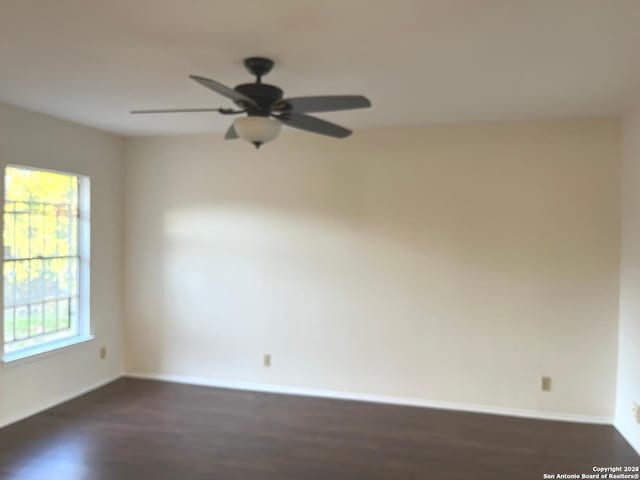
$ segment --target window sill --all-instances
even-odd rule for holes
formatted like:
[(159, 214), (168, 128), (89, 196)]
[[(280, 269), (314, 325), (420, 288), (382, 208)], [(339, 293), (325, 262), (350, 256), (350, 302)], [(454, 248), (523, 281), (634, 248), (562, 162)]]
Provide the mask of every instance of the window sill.
[(69, 347), (94, 340), (94, 335), (83, 335), (81, 336), (76, 336), (66, 339), (54, 342), (48, 343), (44, 345), (33, 347), (15, 352), (7, 353), (2, 357), (2, 363), (9, 364), (20, 363), (20, 361), (28, 360), (46, 356)]

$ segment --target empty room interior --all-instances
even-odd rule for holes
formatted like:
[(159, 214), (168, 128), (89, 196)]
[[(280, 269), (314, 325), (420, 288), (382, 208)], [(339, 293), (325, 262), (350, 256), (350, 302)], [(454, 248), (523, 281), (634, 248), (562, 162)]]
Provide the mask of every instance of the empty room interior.
[(640, 0), (57, 0), (0, 0), (0, 148), (3, 261), (0, 378), (0, 480), (408, 479), (639, 479), (640, 467)]

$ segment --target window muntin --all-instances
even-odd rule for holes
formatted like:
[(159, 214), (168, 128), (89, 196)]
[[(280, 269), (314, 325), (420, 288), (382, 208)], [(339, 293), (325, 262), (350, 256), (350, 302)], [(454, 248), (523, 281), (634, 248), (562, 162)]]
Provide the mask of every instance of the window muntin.
[(88, 335), (88, 309), (82, 308), (83, 292), (83, 252), (88, 258), (87, 246), (83, 240), (83, 229), (85, 221), (82, 217), (83, 185), (88, 179), (75, 175), (8, 165), (5, 170), (5, 188), (3, 233), (4, 253), (4, 311), (3, 324), (4, 356), (31, 352), (36, 353), (43, 347), (62, 345), (69, 340)]

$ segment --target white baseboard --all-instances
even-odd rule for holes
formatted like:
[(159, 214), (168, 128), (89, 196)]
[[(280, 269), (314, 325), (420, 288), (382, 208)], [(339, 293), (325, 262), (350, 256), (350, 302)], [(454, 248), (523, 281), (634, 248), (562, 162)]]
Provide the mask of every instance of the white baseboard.
[(37, 408), (16, 416), (5, 418), (0, 418), (0, 428), (3, 428), (7, 426), (35, 415), (43, 412), (59, 405), (97, 389), (110, 383), (122, 377), (122, 374), (118, 374), (92, 384), (89, 386), (75, 391), (71, 394), (65, 395), (51, 402), (48, 402), (46, 406)]
[(410, 406), (488, 414), (544, 420), (560, 421), (580, 423), (613, 425), (613, 418), (578, 414), (518, 409), (464, 403), (446, 402), (414, 398), (346, 392), (258, 383), (224, 380), (178, 375), (154, 373), (132, 372), (124, 375), (126, 377), (155, 380), (193, 385), (282, 394), (318, 397), (406, 406)]

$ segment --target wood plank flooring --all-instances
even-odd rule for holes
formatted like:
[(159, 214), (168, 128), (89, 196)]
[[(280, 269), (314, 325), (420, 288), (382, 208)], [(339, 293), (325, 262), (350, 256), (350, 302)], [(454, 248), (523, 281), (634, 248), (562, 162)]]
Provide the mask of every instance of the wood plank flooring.
[(239, 480), (442, 479), (461, 480), (541, 479), (543, 473), (590, 473), (595, 465), (639, 465), (640, 458), (612, 427), (524, 419), (429, 409), (227, 390), (124, 378), (79, 398), (0, 430), (0, 478), (4, 480), (162, 480), (167, 479), (190, 480), (210, 479)]

